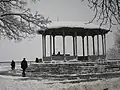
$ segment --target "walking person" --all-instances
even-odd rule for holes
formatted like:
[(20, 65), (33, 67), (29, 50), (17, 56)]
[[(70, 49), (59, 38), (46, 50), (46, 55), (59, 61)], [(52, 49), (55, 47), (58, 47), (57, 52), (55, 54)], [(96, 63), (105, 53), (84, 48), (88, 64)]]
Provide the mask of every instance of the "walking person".
[(11, 65), (11, 69), (14, 70), (15, 70), (15, 62), (16, 61), (12, 60)]
[(22, 76), (25, 77), (27, 75), (25, 73), (26, 69), (28, 66), (26, 59), (27, 58), (23, 58), (23, 61), (21, 63), (21, 67), (23, 71), (22, 72)]

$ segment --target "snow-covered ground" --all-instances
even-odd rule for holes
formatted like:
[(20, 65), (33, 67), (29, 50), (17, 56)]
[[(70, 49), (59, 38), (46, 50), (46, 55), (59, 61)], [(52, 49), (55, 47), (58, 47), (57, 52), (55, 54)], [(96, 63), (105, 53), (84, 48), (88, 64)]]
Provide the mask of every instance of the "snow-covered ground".
[(102, 90), (106, 88), (108, 88), (108, 90), (120, 90), (120, 78), (116, 78), (107, 80), (100, 80), (92, 82), (84, 82), (72, 84), (73, 83), (65, 83), (67, 84), (60, 83), (56, 83), (58, 82), (51, 84), (47, 84), (45, 83), (50, 81), (42, 80), (32, 80), (27, 77), (22, 77), (4, 76), (0, 75), (0, 90)]
[[(30, 77), (12, 76), (4, 75), (0, 75), (0, 90), (105, 90), (103, 89), (108, 88), (108, 90), (120, 90), (120, 78), (106, 79), (96, 81), (88, 82), (72, 83), (61, 83), (57, 81), (47, 80), (44, 79), (44, 81), (42, 78)], [(8, 68), (6, 65), (4, 69), (3, 65), (0, 69), (1, 69), (0, 71), (4, 70), (8, 70), (10, 69), (9, 65)], [(67, 82), (67, 80), (65, 80), (62, 82)], [(19, 68), (18, 66), (17, 68)]]

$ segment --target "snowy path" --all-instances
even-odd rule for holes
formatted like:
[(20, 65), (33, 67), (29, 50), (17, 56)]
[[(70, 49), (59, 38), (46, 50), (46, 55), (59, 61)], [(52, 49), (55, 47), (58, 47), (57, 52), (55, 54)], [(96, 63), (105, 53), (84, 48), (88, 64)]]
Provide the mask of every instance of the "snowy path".
[[(0, 90), (102, 90), (106, 88), (108, 88), (108, 90), (120, 90), (120, 78), (115, 78), (107, 80), (100, 80), (91, 82), (87, 82), (73, 83), (60, 83), (56, 81), (52, 81), (44, 80), (40, 78), (32, 77), (21, 77), (21, 73), (18, 73), (18, 75), (9, 76), (5, 73), (1, 75), (0, 76)], [(10, 67), (2, 68), (4, 67), (0, 68), (0, 71), (6, 71), (6, 70), (8, 71)], [(48, 84), (48, 83), (52, 83), (53, 84)], [(68, 80), (64, 81), (67, 82), (67, 81)]]
[(8, 76), (0, 75), (0, 90), (103, 90), (105, 88), (110, 88), (107, 90), (120, 90), (120, 78), (117, 78), (106, 80), (90, 82), (85, 82), (73, 84), (71, 83), (62, 84), (62, 83), (46, 84), (45, 83), (49, 81), (43, 80), (32, 80), (27, 77), (12, 76)]
[(43, 90), (43, 87), (44, 89), (44, 90), (48, 90), (44, 88), (45, 87), (47, 86), (45, 86), (41, 83), (39, 81), (33, 80), (35, 81), (31, 80), (23, 80), (27, 78), (19, 77), (18, 77), (4, 76), (0, 76), (0, 90)]

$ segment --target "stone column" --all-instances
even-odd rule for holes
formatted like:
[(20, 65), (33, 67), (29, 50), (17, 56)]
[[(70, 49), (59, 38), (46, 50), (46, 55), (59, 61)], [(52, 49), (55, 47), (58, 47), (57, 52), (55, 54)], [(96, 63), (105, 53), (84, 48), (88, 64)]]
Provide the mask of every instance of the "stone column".
[(87, 41), (87, 56), (89, 56), (89, 43), (88, 32), (87, 33), (87, 39), (86, 37)]
[(72, 36), (73, 38), (73, 56), (75, 56), (75, 40), (74, 36)]
[(53, 36), (53, 53), (55, 56), (55, 36)]
[(104, 54), (106, 57), (106, 35), (104, 33), (104, 50), (105, 50)]
[(95, 45), (94, 40), (94, 36), (92, 36), (93, 46), (93, 55), (95, 55)]
[(44, 48), (45, 58), (46, 56), (46, 34), (44, 37)]
[(66, 59), (65, 54), (65, 32), (63, 30), (63, 49), (64, 61)]
[(52, 36), (50, 32), (50, 58), (52, 61)]
[(102, 47), (103, 57), (104, 55), (104, 39), (103, 35), (101, 35), (102, 39)]
[(77, 32), (75, 32), (75, 55), (77, 58)]
[(99, 35), (97, 35), (97, 51), (99, 57)]
[(84, 36), (82, 36), (82, 42), (83, 52), (83, 56), (85, 56), (84, 44)]
[(43, 59), (45, 56), (45, 42), (44, 44), (45, 39), (43, 33), (42, 35), (42, 49)]

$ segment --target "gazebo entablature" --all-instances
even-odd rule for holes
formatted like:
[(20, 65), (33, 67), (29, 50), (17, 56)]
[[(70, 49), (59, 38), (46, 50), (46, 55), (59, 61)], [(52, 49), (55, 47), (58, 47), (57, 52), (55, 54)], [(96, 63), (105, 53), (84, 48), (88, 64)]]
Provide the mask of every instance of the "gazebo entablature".
[(39, 34), (48, 35), (52, 34), (50, 35), (55, 36), (62, 36), (64, 31), (66, 37), (67, 36), (74, 36), (74, 33), (77, 32), (77, 36), (86, 36), (87, 33), (88, 35), (89, 36), (102, 35), (107, 33), (109, 30), (102, 29), (98, 28), (100, 29), (95, 28), (97, 29), (93, 28), (95, 29), (88, 29), (78, 28), (74, 28), (62, 27), (64, 28), (59, 28), (55, 29), (57, 28), (52, 28), (44, 30), (38, 31)]
[[(38, 31), (39, 34), (42, 34), (42, 40), (43, 56), (43, 60), (68, 60), (73, 59), (82, 60), (95, 59), (99, 57), (104, 58), (106, 57), (106, 35), (109, 31), (109, 30), (98, 28), (90, 28), (74, 27), (60, 27), (56, 28), (46, 28), (48, 29)], [(73, 38), (73, 56), (69, 55), (68, 56), (65, 52), (65, 36), (72, 36)], [(63, 54), (57, 55), (59, 54), (55, 54), (55, 36), (62, 36), (63, 38)], [(83, 55), (84, 56), (78, 56), (77, 51), (77, 37), (80, 36), (82, 37), (82, 46), (81, 44), (83, 51), (82, 49)], [(50, 56), (46, 56), (46, 36), (49, 35), (50, 37)], [(90, 55), (89, 52), (89, 36), (93, 37), (92, 38), (93, 46), (92, 45), (93, 50), (91, 51), (93, 51), (93, 55)], [(100, 35), (102, 38), (102, 55), (98, 54), (100, 53), (99, 47), (100, 49), (99, 39)], [(95, 49), (95, 42), (94, 37), (97, 36), (97, 55), (94, 53), (96, 52)], [(84, 46), (85, 41), (85, 37), (86, 37), (87, 45), (87, 54), (85, 57), (85, 44)], [(53, 48), (52, 47), (53, 44)], [(53, 40), (53, 43), (52, 42)]]

